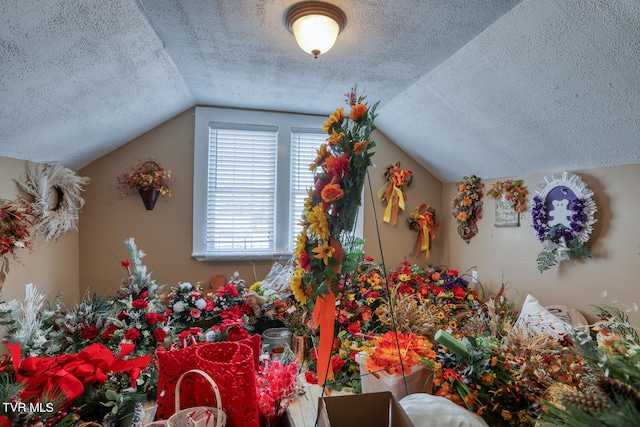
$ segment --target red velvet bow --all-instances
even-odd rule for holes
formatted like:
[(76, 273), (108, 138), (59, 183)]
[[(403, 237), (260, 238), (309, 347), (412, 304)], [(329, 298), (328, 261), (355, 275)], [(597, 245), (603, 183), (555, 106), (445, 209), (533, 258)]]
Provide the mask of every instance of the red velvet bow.
[(56, 357), (29, 357), (19, 362), (20, 349), (19, 344), (6, 344), (12, 354), (16, 377), (24, 386), (21, 396), (25, 400), (30, 397), (40, 398), (45, 392), (51, 399), (56, 393), (63, 392), (68, 402), (72, 401), (84, 392), (84, 385), (93, 383), (102, 384), (107, 380), (107, 374), (113, 372), (127, 372), (131, 380), (131, 386), (135, 387), (140, 372), (148, 366), (151, 359), (150, 355), (127, 360), (122, 359), (134, 349), (129, 346), (122, 345), (119, 357), (114, 356), (113, 352), (100, 343), (95, 343), (75, 354), (69, 354)]

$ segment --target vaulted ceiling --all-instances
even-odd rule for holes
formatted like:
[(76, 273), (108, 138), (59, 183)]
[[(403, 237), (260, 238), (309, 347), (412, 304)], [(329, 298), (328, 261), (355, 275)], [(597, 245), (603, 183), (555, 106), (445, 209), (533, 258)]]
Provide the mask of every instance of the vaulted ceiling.
[(355, 83), (371, 102), (379, 100), (377, 127), (443, 182), (453, 182), (471, 173), (488, 178), (640, 163), (640, 3), (636, 0), (327, 0), (344, 11), (348, 22), (332, 50), (315, 59), (301, 51), (283, 24), (283, 12), (297, 0), (20, 0), (0, 0), (0, 156), (43, 162), (58, 161), (77, 170), (194, 105), (206, 105), (297, 112), (326, 115), (343, 104), (344, 95)]

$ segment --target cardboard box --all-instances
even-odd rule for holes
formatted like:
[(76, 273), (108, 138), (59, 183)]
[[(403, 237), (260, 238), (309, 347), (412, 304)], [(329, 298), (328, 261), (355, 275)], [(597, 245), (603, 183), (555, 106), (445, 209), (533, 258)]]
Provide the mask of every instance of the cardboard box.
[(346, 395), (319, 398), (318, 407), (318, 416), (317, 427), (365, 426), (370, 427), (415, 427), (402, 408), (394, 395), (388, 392)]
[(368, 356), (366, 352), (361, 352), (356, 355), (356, 360), (360, 366), (361, 383), (362, 393), (367, 393), (387, 391), (391, 392), (398, 400), (409, 394), (425, 392), (431, 394), (433, 389), (432, 372), (423, 365), (418, 365), (411, 367), (411, 372), (404, 377), (401, 375), (392, 375), (382, 371), (371, 373), (366, 369), (366, 359)]

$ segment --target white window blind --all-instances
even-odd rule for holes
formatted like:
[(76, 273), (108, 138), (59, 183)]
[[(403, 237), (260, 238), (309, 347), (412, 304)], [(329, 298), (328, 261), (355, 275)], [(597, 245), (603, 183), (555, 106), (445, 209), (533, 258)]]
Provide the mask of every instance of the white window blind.
[(292, 152), (291, 159), (291, 192), (290, 203), (291, 221), (290, 228), (291, 232), (290, 241), (294, 243), (302, 228), (300, 222), (305, 200), (308, 194), (308, 189), (314, 187), (313, 176), (313, 172), (309, 169), (309, 165), (316, 159), (318, 149), (322, 143), (326, 142), (327, 135), (318, 130), (298, 128), (291, 128), (291, 135)]
[(193, 257), (199, 261), (265, 259), (279, 259), (290, 256), (294, 248), (307, 189), (313, 185), (313, 174), (308, 168), (317, 153), (317, 149), (327, 137), (321, 131), (325, 116), (204, 107), (196, 107), (194, 134), (193, 228)]
[(211, 122), (209, 133), (209, 170), (207, 204), (207, 223), (206, 230), (207, 252), (214, 254), (219, 253), (273, 253), (275, 248), (276, 176), (277, 126), (254, 126)]

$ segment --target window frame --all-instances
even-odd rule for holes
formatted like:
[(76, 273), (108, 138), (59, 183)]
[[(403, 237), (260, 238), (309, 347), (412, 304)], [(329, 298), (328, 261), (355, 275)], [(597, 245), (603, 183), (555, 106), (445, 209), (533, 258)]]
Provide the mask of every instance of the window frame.
[[(195, 107), (194, 142), (193, 204), (192, 243), (192, 257), (200, 261), (222, 260), (277, 259), (292, 255), (294, 242), (288, 241), (291, 234), (290, 223), (290, 188), (292, 140), (291, 136), (292, 130), (301, 128), (321, 130), (327, 116), (314, 115), (209, 107)], [(207, 219), (207, 183), (209, 151), (209, 126), (210, 122), (215, 122), (244, 125), (277, 126), (276, 190), (275, 233), (275, 249), (273, 253), (245, 253), (231, 252), (227, 254), (217, 253), (207, 253), (206, 231)]]

